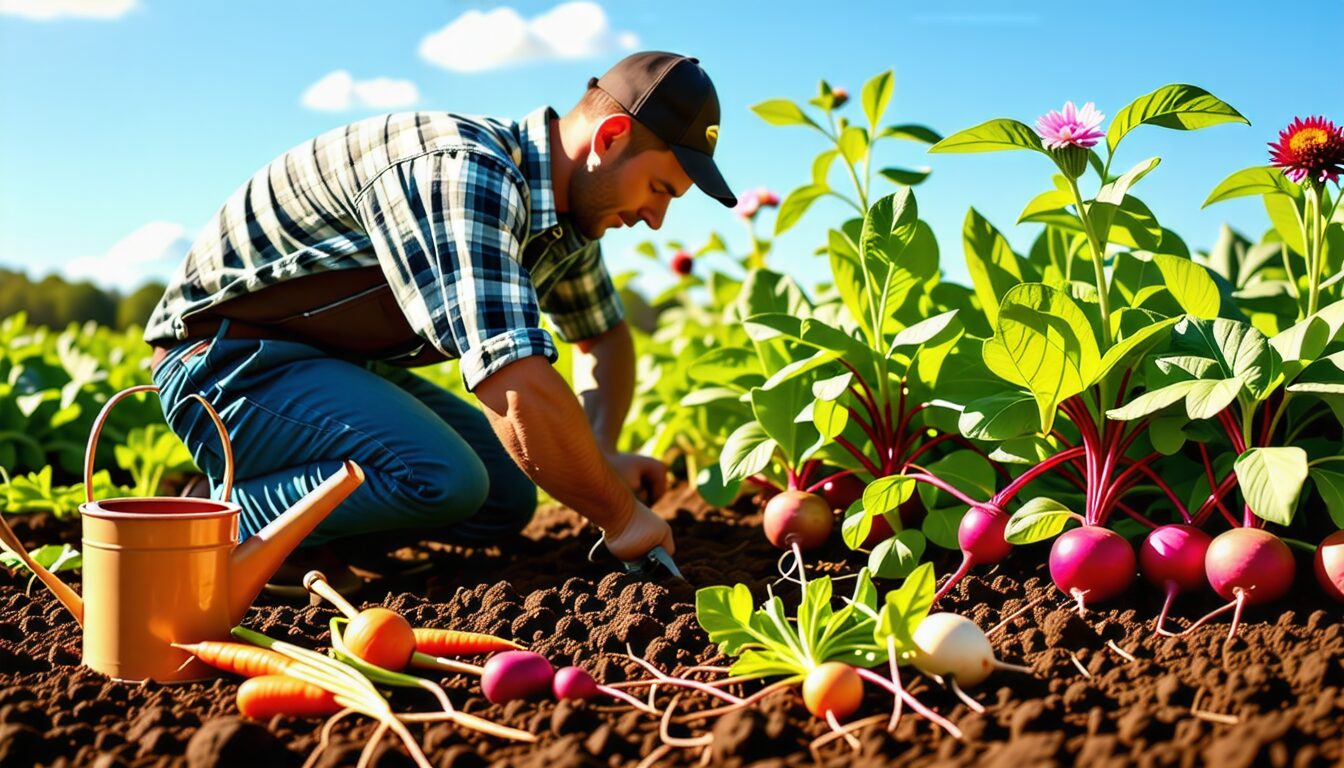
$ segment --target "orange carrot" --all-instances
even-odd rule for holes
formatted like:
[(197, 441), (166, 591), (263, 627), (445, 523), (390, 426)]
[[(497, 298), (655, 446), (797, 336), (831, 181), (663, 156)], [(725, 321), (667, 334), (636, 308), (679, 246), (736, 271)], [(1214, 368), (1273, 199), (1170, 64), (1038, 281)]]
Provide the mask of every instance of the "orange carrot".
[(417, 651), (432, 656), (453, 656), (492, 653), (498, 651), (519, 650), (523, 647), (512, 641), (486, 634), (453, 630), (414, 628), (414, 633)]
[(193, 644), (174, 644), (174, 646), (190, 653), (203, 662), (218, 669), (251, 678), (263, 675), (282, 675), (290, 666), (292, 662), (285, 656), (274, 651), (248, 644), (217, 641), (204, 641)]
[(239, 687), (236, 699), (239, 712), (248, 717), (258, 719), (268, 719), (276, 715), (307, 717), (330, 715), (342, 710), (342, 706), (336, 702), (334, 694), (308, 682), (284, 675), (272, 674), (247, 679)]

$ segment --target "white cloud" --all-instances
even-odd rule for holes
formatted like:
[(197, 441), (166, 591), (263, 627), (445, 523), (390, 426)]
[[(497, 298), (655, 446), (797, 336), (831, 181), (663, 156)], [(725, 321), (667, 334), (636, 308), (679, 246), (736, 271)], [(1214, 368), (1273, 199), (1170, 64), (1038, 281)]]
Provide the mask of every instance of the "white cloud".
[(356, 81), (347, 70), (336, 70), (323, 77), (309, 87), (301, 97), (301, 104), (306, 108), (322, 111), (342, 111), (361, 108), (388, 109), (410, 106), (419, 99), (418, 89), (412, 81), (387, 78), (378, 78)]
[(110, 19), (119, 18), (138, 6), (138, 0), (0, 0), (0, 15), (14, 15), (33, 20), (44, 21), (65, 18)]
[(566, 2), (530, 19), (524, 19), (511, 7), (502, 7), (486, 12), (471, 9), (421, 41), (419, 52), (422, 58), (442, 68), (461, 73), (481, 72), (536, 61), (591, 58), (619, 50), (631, 50), (639, 46), (639, 37), (631, 31), (617, 32), (611, 28), (606, 13), (599, 4), (586, 1)]
[(88, 280), (104, 287), (115, 288), (127, 294), (150, 281), (166, 282), (180, 264), (191, 245), (191, 239), (181, 225), (166, 221), (151, 221), (130, 233), (114, 244), (101, 256), (78, 257), (66, 263), (61, 271), (68, 280)]

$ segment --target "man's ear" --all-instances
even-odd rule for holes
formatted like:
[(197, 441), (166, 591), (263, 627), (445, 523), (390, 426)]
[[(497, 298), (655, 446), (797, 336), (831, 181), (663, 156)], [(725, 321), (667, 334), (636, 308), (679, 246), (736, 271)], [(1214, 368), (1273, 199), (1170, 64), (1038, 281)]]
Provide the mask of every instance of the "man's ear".
[(602, 119), (594, 128), (591, 140), (587, 164), (590, 170), (600, 165), (601, 161), (615, 144), (628, 140), (632, 130), (632, 118), (625, 114), (612, 114)]

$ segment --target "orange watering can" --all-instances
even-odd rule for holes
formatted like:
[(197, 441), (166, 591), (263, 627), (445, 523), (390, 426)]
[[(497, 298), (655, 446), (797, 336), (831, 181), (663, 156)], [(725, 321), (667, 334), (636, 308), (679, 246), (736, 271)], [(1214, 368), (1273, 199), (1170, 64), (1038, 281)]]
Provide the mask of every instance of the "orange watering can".
[(174, 497), (93, 499), (93, 462), (98, 438), (112, 406), (131, 393), (159, 390), (154, 385), (131, 386), (109, 399), (94, 422), (86, 452), (84, 474), (87, 502), (82, 505), (83, 598), (31, 557), (0, 515), (0, 542), (13, 551), (53, 591), (84, 629), (82, 655), (84, 665), (118, 680), (173, 682), (210, 678), (214, 671), (172, 644), (230, 639), (230, 628), (239, 623), (257, 594), (291, 551), (364, 480), (362, 470), (351, 461), (245, 543), (238, 544), (240, 506), (229, 502), (234, 473), (232, 448), (223, 422), (204, 397), (190, 395), (204, 406), (220, 434), (225, 460), (222, 501)]

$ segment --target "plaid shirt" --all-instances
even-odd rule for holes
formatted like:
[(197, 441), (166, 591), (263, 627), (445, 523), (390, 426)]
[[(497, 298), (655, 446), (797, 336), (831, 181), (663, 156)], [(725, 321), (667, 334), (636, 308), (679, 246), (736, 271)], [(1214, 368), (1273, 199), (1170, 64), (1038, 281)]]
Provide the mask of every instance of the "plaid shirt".
[(461, 359), (461, 374), (468, 390), (509, 363), (536, 354), (555, 362), (558, 354), (550, 334), (538, 326), (543, 311), (566, 342), (591, 338), (618, 324), (624, 313), (596, 242), (586, 238), (556, 211), (552, 186), (548, 120), (557, 114), (544, 106), (517, 122), (439, 112), (398, 113), (366, 119), (320, 135), (273, 160), (236, 191), (202, 230), (151, 316), (144, 339), (163, 345), (187, 338), (183, 316), (271, 285), (318, 272), (379, 265), (412, 329), (447, 357)]

